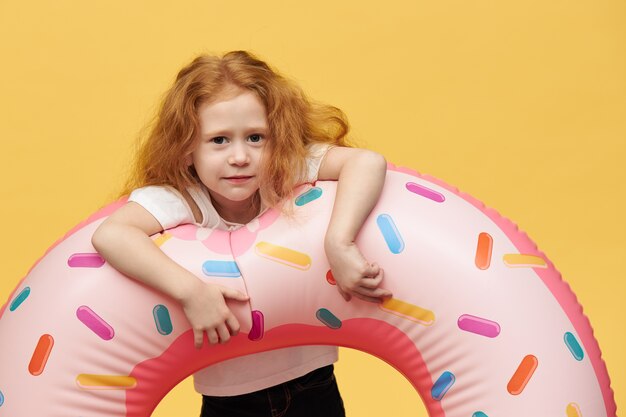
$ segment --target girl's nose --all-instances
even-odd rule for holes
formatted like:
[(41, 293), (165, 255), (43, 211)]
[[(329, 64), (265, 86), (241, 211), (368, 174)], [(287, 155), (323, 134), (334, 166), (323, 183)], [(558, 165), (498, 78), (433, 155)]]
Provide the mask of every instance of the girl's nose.
[(247, 147), (243, 144), (235, 142), (231, 148), (231, 153), (229, 157), (229, 164), (234, 165), (245, 165), (250, 162), (250, 158)]

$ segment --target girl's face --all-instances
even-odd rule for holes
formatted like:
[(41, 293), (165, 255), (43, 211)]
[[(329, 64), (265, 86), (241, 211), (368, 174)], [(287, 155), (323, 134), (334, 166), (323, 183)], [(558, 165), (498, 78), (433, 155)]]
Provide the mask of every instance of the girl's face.
[(190, 159), (202, 183), (207, 187), (218, 213), (227, 220), (244, 223), (252, 219), (257, 213), (251, 213), (259, 208), (254, 202), (255, 196), (259, 188), (258, 177), (262, 154), (268, 136), (268, 125), (265, 107), (256, 95), (250, 91), (233, 87), (225, 90), (224, 98), (200, 106), (198, 113), (200, 124), (200, 137)]

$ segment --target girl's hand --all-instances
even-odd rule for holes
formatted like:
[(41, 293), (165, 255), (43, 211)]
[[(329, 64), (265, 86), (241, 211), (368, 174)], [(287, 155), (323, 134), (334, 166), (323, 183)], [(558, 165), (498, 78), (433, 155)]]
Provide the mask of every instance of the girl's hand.
[(225, 343), (229, 341), (230, 337), (238, 334), (240, 327), (238, 320), (226, 304), (226, 299), (241, 301), (247, 301), (250, 297), (236, 290), (198, 280), (187, 296), (181, 299), (181, 303), (186, 316), (190, 323), (194, 334), (194, 344), (197, 349), (201, 348), (204, 343), (204, 333), (206, 333), (210, 344)]
[(354, 296), (365, 301), (376, 303), (381, 303), (384, 299), (392, 296), (392, 292), (380, 287), (383, 277), (383, 270), (375, 263), (371, 264), (367, 262), (356, 245), (355, 243), (342, 244), (327, 242), (325, 246), (326, 250), (327, 258), (330, 264), (333, 276), (336, 282), (338, 290), (345, 300), (348, 301)]

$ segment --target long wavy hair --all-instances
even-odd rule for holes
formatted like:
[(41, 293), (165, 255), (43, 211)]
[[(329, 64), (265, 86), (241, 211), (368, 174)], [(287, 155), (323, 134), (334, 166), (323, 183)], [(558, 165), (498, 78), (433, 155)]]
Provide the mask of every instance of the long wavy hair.
[(313, 143), (327, 143), (342, 146), (351, 146), (347, 139), (349, 125), (345, 115), (339, 108), (311, 101), (298, 86), (278, 73), (267, 64), (246, 51), (232, 51), (221, 56), (200, 55), (189, 64), (180, 70), (172, 87), (168, 90), (152, 123), (146, 130), (147, 134), (140, 138), (131, 171), (122, 193), (126, 194), (136, 188), (151, 185), (169, 185), (182, 192), (187, 187), (199, 181), (194, 169), (187, 162), (199, 139), (200, 128), (198, 110), (201, 105), (215, 101), (226, 87), (233, 86), (254, 92), (265, 106), (268, 121), (269, 139), (265, 146), (259, 175), (260, 195), (264, 203), (269, 206), (276, 206), (291, 195), (293, 188), (301, 182), (306, 168), (306, 145)]

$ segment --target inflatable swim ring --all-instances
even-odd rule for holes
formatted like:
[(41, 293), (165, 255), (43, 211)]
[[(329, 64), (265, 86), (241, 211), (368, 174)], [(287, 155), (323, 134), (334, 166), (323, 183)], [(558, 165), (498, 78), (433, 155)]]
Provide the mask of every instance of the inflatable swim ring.
[(300, 189), (294, 201), (296, 215), (288, 219), (271, 210), (235, 233), (184, 225), (153, 237), (163, 251), (203, 279), (235, 288), (250, 295), (250, 302), (230, 304), (242, 327), (241, 333), (227, 344), (195, 349), (190, 327), (176, 302), (118, 273), (97, 255), (90, 243), (91, 235), (103, 218), (118, 206), (112, 205), (95, 214), (50, 249), (21, 281), (0, 313), (0, 416), (87, 416), (91, 417), (148, 416), (166, 393), (185, 377), (206, 366), (241, 355), (295, 345), (330, 344), (358, 349), (383, 359), (404, 375), (418, 391), (431, 417), (514, 417), (518, 416), (615, 417), (616, 409), (608, 375), (590, 326), (572, 292), (549, 261), (517, 227), (477, 201), (439, 181), (391, 166), (382, 196), (360, 233), (357, 242), (367, 258), (376, 260), (385, 270), (385, 285), (395, 297), (379, 306), (356, 299), (346, 303), (336, 290), (324, 253), (322, 233), (330, 216), (335, 188), (334, 182), (320, 182)]

